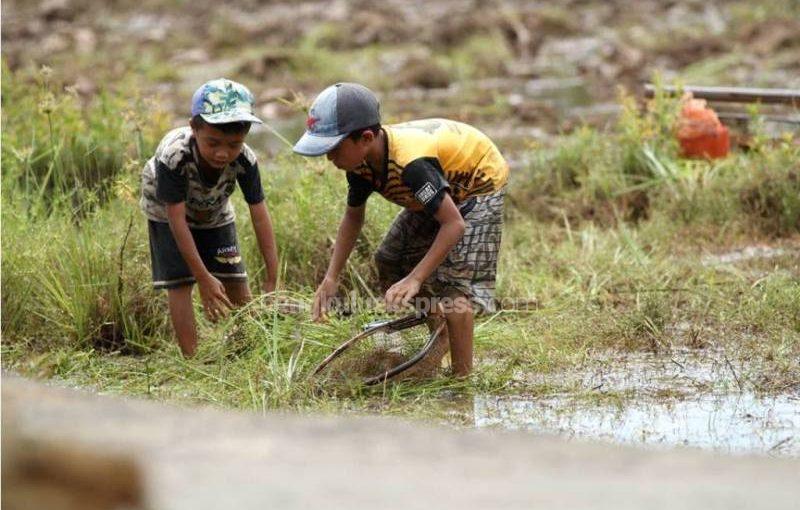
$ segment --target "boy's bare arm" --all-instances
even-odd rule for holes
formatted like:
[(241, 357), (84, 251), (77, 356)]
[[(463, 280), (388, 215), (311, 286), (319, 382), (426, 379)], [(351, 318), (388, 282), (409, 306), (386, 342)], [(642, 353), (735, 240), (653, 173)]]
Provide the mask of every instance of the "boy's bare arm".
[(274, 291), (277, 283), (278, 262), (277, 249), (271, 217), (264, 201), (254, 204), (250, 204), (249, 209), (253, 227), (261, 254), (265, 263), (267, 273), (265, 276), (263, 284), (263, 290), (268, 293)]
[(227, 315), (227, 309), (234, 308), (225, 292), (223, 284), (209, 272), (202, 261), (187, 223), (185, 213), (185, 202), (167, 204), (166, 209), (169, 225), (178, 248), (182, 256), (186, 262), (199, 287), (204, 308), (206, 314), (212, 321)]
[(465, 229), (465, 224), (461, 214), (449, 194), (445, 193), (443, 200), (434, 216), (440, 224), (440, 228), (432, 244), (423, 258), (407, 276), (390, 287), (385, 296), (387, 306), (391, 309), (396, 309), (403, 305), (408, 305), (420, 289), (422, 284), (445, 259), (450, 251), (461, 238)]
[(354, 247), (364, 222), (366, 205), (356, 207), (348, 206), (339, 227), (333, 250), (333, 254), (323, 281), (319, 286), (315, 294), (312, 312), (312, 317), (315, 321), (321, 319), (327, 310), (328, 300), (336, 294), (338, 277)]

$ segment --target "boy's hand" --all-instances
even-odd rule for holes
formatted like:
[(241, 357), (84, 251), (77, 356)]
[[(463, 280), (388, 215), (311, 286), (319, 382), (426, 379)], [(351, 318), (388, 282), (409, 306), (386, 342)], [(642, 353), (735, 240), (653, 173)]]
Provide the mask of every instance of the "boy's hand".
[(205, 279), (198, 280), (198, 284), (205, 313), (208, 318), (215, 322), (221, 318), (227, 316), (228, 310), (232, 309), (233, 306), (226, 294), (224, 286), (217, 278), (209, 274)]
[(403, 306), (407, 306), (411, 304), (411, 300), (417, 295), (421, 287), (421, 281), (410, 275), (397, 282), (388, 289), (385, 296), (386, 305), (388, 309), (394, 311), (398, 310)]
[(318, 287), (315, 294), (312, 310), (312, 317), (313, 321), (317, 322), (324, 319), (327, 311), (329, 302), (336, 294), (338, 286), (336, 281), (327, 277), (326, 277)]

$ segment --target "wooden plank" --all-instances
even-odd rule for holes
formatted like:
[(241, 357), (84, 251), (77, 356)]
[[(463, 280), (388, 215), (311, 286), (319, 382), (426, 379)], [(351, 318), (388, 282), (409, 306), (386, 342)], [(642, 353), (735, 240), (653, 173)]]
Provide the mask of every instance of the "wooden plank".
[[(800, 108), (800, 89), (778, 89), (756, 88), (723, 87), (685, 86), (681, 88), (671, 86), (663, 86), (663, 90), (669, 94), (676, 94), (680, 92), (692, 92), (694, 97), (711, 101), (746, 103), (785, 104)], [(653, 84), (645, 84), (645, 97), (653, 98), (656, 88)]]
[[(800, 125), (800, 116), (790, 116), (768, 115), (759, 115), (764, 121), (768, 122), (788, 124), (795, 124)], [(730, 120), (746, 122), (750, 121), (753, 117), (749, 114), (740, 112), (717, 112), (718, 117), (723, 120)]]

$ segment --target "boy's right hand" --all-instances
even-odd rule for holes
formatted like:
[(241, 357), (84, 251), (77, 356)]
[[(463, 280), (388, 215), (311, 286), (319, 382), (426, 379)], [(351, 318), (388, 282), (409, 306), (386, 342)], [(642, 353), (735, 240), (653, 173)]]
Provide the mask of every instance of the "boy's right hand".
[(233, 306), (226, 293), (224, 286), (219, 279), (210, 274), (204, 278), (197, 281), (200, 292), (205, 314), (210, 320), (215, 322), (221, 318), (226, 317), (228, 312)]
[(324, 319), (327, 311), (330, 300), (332, 298), (336, 295), (338, 285), (336, 281), (327, 277), (326, 277), (318, 287), (315, 294), (312, 310), (312, 317), (313, 321), (318, 322)]

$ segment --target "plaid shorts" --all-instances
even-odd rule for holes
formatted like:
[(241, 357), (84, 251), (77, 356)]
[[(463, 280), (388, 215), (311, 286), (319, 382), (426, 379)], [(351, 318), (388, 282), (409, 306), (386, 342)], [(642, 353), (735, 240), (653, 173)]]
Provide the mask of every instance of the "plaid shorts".
[[(425, 283), (423, 291), (436, 297), (452, 297), (455, 293), (470, 297), (478, 312), (491, 312), (497, 308), (494, 297), (497, 263), (503, 224), (503, 208), (505, 188), (492, 194), (472, 198), (459, 206), (465, 222), (465, 231), (463, 236), (451, 250), (443, 262)], [(386, 288), (408, 275), (429, 250), (439, 229), (439, 223), (435, 218), (424, 212), (415, 212), (405, 209), (398, 214), (375, 254), (375, 259), (382, 286)]]

